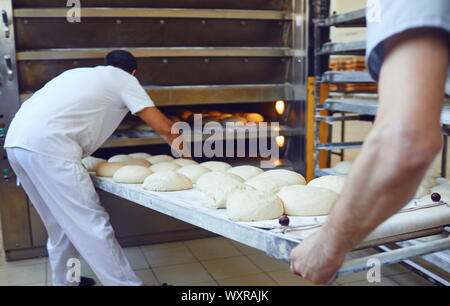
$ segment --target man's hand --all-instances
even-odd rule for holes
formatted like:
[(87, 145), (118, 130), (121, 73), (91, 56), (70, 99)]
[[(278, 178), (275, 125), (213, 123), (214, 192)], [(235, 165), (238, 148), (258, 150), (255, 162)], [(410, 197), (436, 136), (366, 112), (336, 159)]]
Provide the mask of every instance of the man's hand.
[(345, 259), (345, 254), (333, 249), (331, 245), (327, 241), (326, 233), (321, 230), (313, 234), (303, 241), (295, 248), (291, 251), (291, 269), (292, 273), (296, 274), (316, 284), (330, 284), (335, 281), (337, 272), (342, 265)]
[(190, 152), (184, 142), (183, 140), (179, 143), (172, 145), (178, 137), (182, 137), (182, 135), (178, 133), (172, 133), (172, 129), (173, 123), (156, 107), (148, 107), (136, 114), (150, 126), (171, 146), (173, 150), (177, 152), (180, 157), (189, 158), (191, 157)]

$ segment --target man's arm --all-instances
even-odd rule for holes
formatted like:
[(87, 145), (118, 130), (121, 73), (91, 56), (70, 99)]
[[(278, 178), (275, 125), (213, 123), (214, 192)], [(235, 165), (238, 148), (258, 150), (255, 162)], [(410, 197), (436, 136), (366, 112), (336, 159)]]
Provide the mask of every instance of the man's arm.
[(347, 180), (345, 187), (323, 227), (317, 232), (301, 243), (291, 252), (291, 268), (293, 272), (313, 282), (322, 284), (329, 282), (342, 264), (346, 253), (356, 246), (381, 223), (399, 210), (412, 199), (428, 167), (442, 146), (442, 137), (440, 129), (440, 120), (445, 82), (449, 60), (448, 33), (438, 30), (422, 29), (407, 32), (387, 42), (387, 53), (380, 73), (379, 92), (379, 108), (373, 130), (368, 136)]
[(173, 123), (156, 107), (148, 107), (141, 111), (136, 114), (145, 122), (155, 130), (172, 148), (174, 150), (182, 157), (189, 158), (191, 153), (187, 149), (183, 142), (180, 143), (180, 147), (171, 146), (178, 137), (182, 137), (182, 135), (178, 133), (172, 133), (172, 129)]

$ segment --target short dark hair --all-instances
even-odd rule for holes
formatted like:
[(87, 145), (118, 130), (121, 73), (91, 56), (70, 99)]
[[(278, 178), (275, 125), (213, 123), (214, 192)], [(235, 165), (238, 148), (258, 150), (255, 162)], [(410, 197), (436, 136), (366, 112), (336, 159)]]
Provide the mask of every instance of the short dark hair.
[(104, 65), (107, 66), (113, 66), (121, 69), (131, 74), (134, 70), (137, 70), (137, 63), (136, 59), (130, 52), (123, 50), (114, 50), (107, 54), (105, 58)]

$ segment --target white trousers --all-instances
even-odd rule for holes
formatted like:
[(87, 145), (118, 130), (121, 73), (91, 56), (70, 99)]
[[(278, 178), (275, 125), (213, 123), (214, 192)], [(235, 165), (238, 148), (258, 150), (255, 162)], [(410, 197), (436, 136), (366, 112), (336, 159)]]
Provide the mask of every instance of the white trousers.
[(101, 204), (87, 170), (79, 163), (70, 162), (47, 157), (40, 154), (19, 148), (7, 148), (8, 158), (13, 170), (40, 216), (47, 230), (49, 236), (47, 246), (54, 285), (79, 285), (68, 280), (67, 274), (72, 267), (67, 267), (68, 259), (77, 258), (79, 253), (87, 262), (103, 285), (110, 286), (138, 286), (143, 284), (133, 271), (115, 237), (114, 231), (109, 221), (109, 216)]

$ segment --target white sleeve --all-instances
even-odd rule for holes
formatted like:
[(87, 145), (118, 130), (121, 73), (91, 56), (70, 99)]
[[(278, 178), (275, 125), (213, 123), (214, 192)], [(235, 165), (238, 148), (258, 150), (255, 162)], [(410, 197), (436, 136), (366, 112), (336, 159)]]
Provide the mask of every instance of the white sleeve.
[(136, 78), (133, 78), (123, 90), (122, 89), (121, 96), (122, 100), (126, 107), (130, 110), (133, 115), (141, 111), (146, 108), (155, 106), (154, 103), (144, 89), (139, 83)]

